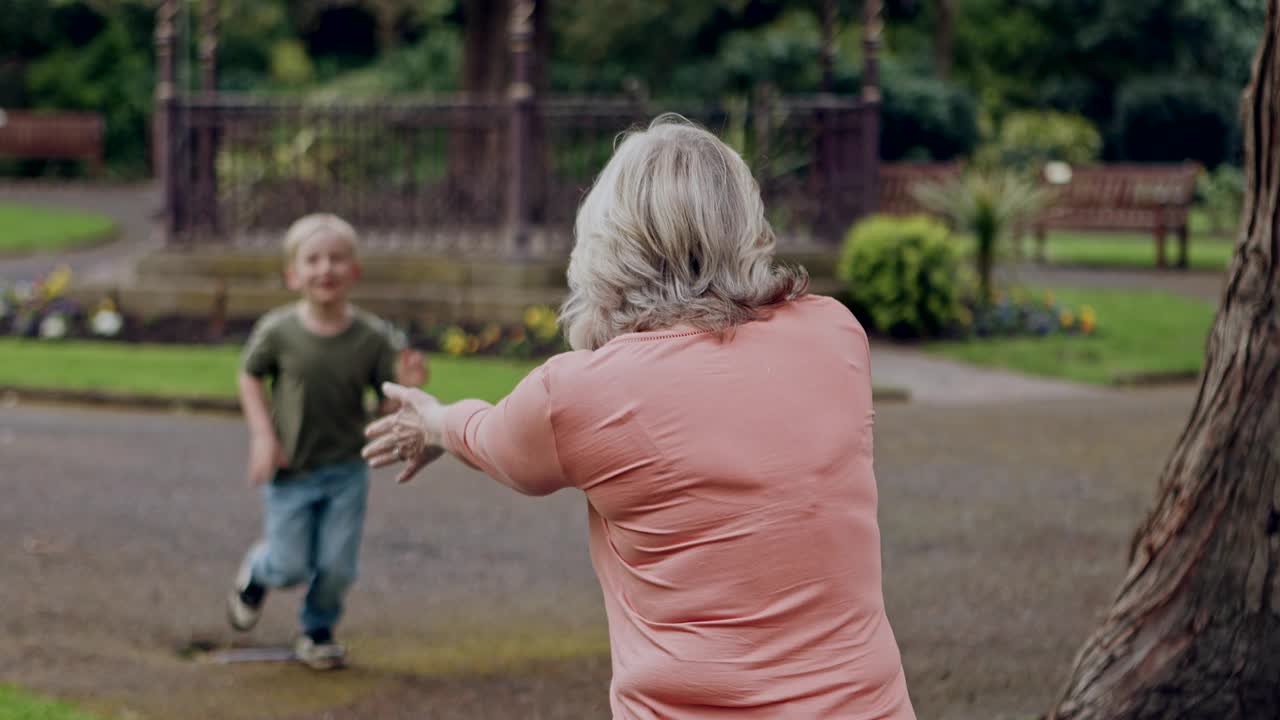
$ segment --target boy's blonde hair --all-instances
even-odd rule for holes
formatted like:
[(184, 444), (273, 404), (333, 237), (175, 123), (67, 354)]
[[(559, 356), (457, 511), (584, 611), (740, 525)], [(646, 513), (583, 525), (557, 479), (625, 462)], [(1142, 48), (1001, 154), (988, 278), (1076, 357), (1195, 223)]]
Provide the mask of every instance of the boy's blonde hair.
[(575, 225), (575, 242), (568, 271), (569, 296), (561, 309), (560, 320), (564, 335), (574, 349), (596, 349), (620, 334), (684, 325), (718, 333), (763, 316), (768, 306), (805, 294), (809, 280), (803, 268), (774, 267), (775, 236), (765, 216), (759, 189), (742, 157), (711, 133), (672, 113), (657, 117), (648, 128), (626, 134), (579, 209)]
[(354, 256), (358, 249), (358, 236), (351, 224), (336, 215), (325, 213), (314, 213), (301, 217), (290, 226), (284, 237), (283, 246), (286, 261), (291, 263), (296, 257), (298, 250), (305, 241), (320, 234), (327, 234), (347, 242)]

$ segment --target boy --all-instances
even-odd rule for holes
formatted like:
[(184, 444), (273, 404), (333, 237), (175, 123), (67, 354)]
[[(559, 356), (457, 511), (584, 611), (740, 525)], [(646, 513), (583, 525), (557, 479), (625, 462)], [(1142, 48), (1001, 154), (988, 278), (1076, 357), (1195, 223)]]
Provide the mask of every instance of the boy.
[[(298, 660), (317, 670), (341, 667), (346, 652), (332, 634), (343, 608), (343, 599), (355, 577), (368, 488), (368, 467), (360, 457), (366, 413), (363, 401), (368, 387), (379, 393), (382, 382), (393, 379), (410, 387), (425, 384), (427, 372), (422, 354), (395, 346), (383, 321), (348, 304), (349, 292), (359, 276), (356, 233), (350, 225), (334, 215), (312, 214), (297, 220), (284, 237), (287, 286), (300, 294), (300, 302), (273, 310), (258, 321), (244, 350), (239, 378), (239, 398), (250, 430), (249, 483), (264, 486), (265, 537), (246, 553), (228, 600), (228, 620), (236, 630), (247, 631), (257, 623), (267, 590), (310, 583), (300, 614), (303, 633), (294, 645)], [(269, 404), (264, 393), (264, 379), (272, 378)], [(383, 399), (383, 413), (395, 409)]]

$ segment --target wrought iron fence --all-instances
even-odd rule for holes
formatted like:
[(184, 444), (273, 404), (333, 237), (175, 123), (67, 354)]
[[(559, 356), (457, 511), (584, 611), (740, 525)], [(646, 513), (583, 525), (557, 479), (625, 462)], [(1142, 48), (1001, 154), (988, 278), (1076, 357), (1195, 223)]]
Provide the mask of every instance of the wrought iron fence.
[(500, 100), (443, 99), (323, 104), (295, 100), (259, 99), (219, 94), (171, 99), (166, 184), (169, 238), (179, 244), (274, 242), (280, 230), (305, 212), (330, 211), (350, 219), (373, 244), (462, 254), (565, 253), (569, 246), (572, 221), (579, 201), (608, 159), (620, 132), (644, 124), (660, 111), (674, 110), (714, 131), (743, 155), (759, 181), (768, 211), (782, 243), (829, 244), (873, 205), (876, 194), (878, 105), (830, 97), (773, 99), (716, 106), (657, 107), (628, 99), (543, 98), (522, 113), (519, 105)]

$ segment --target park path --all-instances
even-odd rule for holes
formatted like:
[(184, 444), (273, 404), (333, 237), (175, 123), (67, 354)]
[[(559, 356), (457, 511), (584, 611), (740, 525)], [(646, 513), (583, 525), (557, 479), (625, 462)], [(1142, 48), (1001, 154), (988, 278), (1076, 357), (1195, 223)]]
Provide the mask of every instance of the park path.
[[(246, 440), (240, 421), (231, 418), (17, 405), (0, 403), (0, 680), (76, 700), (106, 717), (293, 720), (607, 718), (608, 660), (603, 611), (586, 550), (585, 502), (570, 490), (536, 501), (516, 495), (448, 460), (406, 488), (376, 473), (360, 579), (343, 630), (355, 667), (323, 678), (283, 665), (214, 666), (182, 657), (192, 647), (287, 643), (293, 634), (296, 592), (272, 598), (262, 625), (247, 640), (224, 627), (221, 601), (240, 554), (257, 533), (260, 505), (238, 479)], [(1130, 534), (1153, 495), (1155, 480), (1190, 408), (1194, 389), (1108, 390), (963, 366), (900, 346), (873, 344), (874, 382), (909, 390), (912, 401), (878, 406), (876, 442), (886, 599), (920, 717), (947, 720), (1026, 718), (1044, 711), (1060, 688), (1072, 657), (1114, 592)], [(0, 259), (0, 280), (30, 277), (66, 259), (81, 277), (124, 276), (131, 258), (155, 245), (150, 228), (154, 188), (0, 187), (0, 198), (116, 212), (126, 230), (119, 243), (62, 258)], [(1030, 270), (1027, 281), (1089, 286), (1158, 287), (1214, 300), (1222, 278), (1203, 274)]]
[[(411, 486), (396, 486), (386, 474), (375, 475), (362, 570), (342, 632), (352, 651), (354, 669), (323, 678), (283, 665), (214, 666), (183, 660), (178, 651), (191, 645), (241, 642), (222, 623), (222, 599), (240, 554), (258, 531), (258, 502), (239, 480), (246, 434), (234, 418), (153, 414), (12, 405), (0, 407), (0, 623), (0, 680), (80, 701), (105, 717), (330, 720), (438, 718), (606, 718), (608, 665), (602, 607), (586, 551), (585, 503), (579, 492), (565, 491), (540, 500), (518, 496), (454, 462), (442, 462)], [(1078, 646), (1121, 579), (1125, 548), (1193, 399), (1189, 388), (1018, 397), (970, 403), (915, 401), (878, 407), (876, 444), (887, 607), (899, 640), (920, 718), (1026, 718), (1047, 708)], [(251, 643), (280, 644), (291, 639), (297, 593), (274, 595)]]

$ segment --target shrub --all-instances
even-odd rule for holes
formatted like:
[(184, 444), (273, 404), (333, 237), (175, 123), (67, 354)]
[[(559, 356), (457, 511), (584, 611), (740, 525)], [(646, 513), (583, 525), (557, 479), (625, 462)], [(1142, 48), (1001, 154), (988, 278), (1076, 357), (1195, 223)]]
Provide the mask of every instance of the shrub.
[(1060, 161), (1075, 165), (1088, 164), (1098, 161), (1102, 148), (1101, 134), (1087, 118), (1073, 114), (1049, 111), (1024, 111), (1010, 114), (1001, 122), (998, 132), (977, 151), (976, 159), (981, 166), (992, 168), (1006, 168), (1024, 172), (1038, 172), (1046, 162)]
[(950, 180), (923, 185), (915, 190), (915, 196), (922, 205), (949, 218), (955, 228), (973, 235), (978, 249), (974, 257), (979, 280), (979, 304), (986, 304), (993, 294), (992, 275), (996, 262), (999, 241), (1015, 232), (1044, 207), (1049, 197), (1043, 189), (1011, 172), (999, 174), (970, 173)]
[(838, 276), (846, 285), (848, 302), (855, 313), (869, 322), (873, 330), (899, 337), (938, 337), (949, 331), (963, 313), (961, 301), (960, 259), (946, 226), (931, 218), (921, 215), (904, 218), (874, 216), (855, 225), (848, 233), (837, 269)]
[(1211, 231), (1217, 233), (1233, 231), (1240, 218), (1245, 191), (1245, 178), (1242, 170), (1238, 167), (1223, 163), (1212, 173), (1202, 173), (1197, 178), (1197, 198), (1209, 221)]
[(957, 86), (935, 77), (908, 71), (892, 63), (886, 63), (883, 75), (880, 152), (884, 161), (913, 160), (947, 160), (970, 153), (977, 144), (979, 136), (976, 103), (972, 96)]
[(1178, 162), (1192, 158), (1210, 168), (1233, 159), (1239, 149), (1239, 128), (1234, 116), (1238, 104), (1234, 92), (1209, 79), (1178, 76), (1139, 78), (1124, 85), (1117, 93), (1112, 130), (1114, 146), (1121, 159), (1138, 162)]

